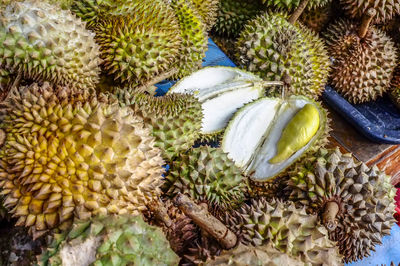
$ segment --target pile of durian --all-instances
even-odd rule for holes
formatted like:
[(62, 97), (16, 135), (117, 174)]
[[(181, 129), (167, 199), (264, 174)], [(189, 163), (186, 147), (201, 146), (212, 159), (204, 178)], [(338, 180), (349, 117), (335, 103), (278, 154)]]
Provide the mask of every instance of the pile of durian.
[[(395, 189), (390, 182), (390, 177), (376, 167), (369, 167), (336, 148), (328, 146), (330, 119), (319, 98), (328, 82), (354, 103), (373, 100), (389, 90), (397, 60), (395, 44), (382, 29), (396, 31), (389, 22), (400, 12), (400, 0), (371, 4), (366, 0), (343, 0), (340, 4), (352, 21), (342, 20), (329, 24), (322, 38), (314, 31), (323, 29), (332, 17), (337, 3), (326, 0), (245, 1), (231, 0), (0, 0), (0, 208), (1, 226), (12, 223), (24, 242), (1, 251), (0, 265), (21, 265), (26, 262), (33, 265), (335, 265), (358, 260), (370, 255), (395, 223)], [(239, 64), (240, 68), (218, 67), (202, 67), (209, 35)], [(165, 96), (155, 97), (155, 84), (165, 79), (178, 81)]]

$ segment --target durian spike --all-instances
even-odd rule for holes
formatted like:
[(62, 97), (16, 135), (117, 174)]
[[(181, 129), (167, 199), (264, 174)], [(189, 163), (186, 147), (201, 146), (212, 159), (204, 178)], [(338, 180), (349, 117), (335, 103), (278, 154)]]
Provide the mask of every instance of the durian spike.
[(322, 219), (324, 224), (327, 229), (327, 230), (331, 231), (335, 230), (337, 226), (336, 215), (338, 214), (339, 210), (339, 205), (334, 201), (330, 201), (325, 204), (325, 210), (323, 214), (322, 215)]
[(371, 8), (367, 10), (367, 11), (363, 16), (362, 21), (358, 34), (361, 39), (363, 39), (368, 31), (369, 26), (376, 14), (376, 9), (372, 8)]
[(169, 78), (178, 73), (178, 69), (174, 68), (157, 76), (147, 82), (141, 86), (136, 89), (144, 90), (148, 90), (146, 89), (164, 80)]
[(5, 141), (6, 135), (3, 129), (0, 129), (0, 147), (3, 146), (3, 145)]
[(22, 79), (22, 75), (21, 72), (19, 72), (13, 83), (11, 85), (9, 89), (10, 90), (15, 87), (19, 87), (20, 84)]
[(302, 2), (300, 4), (293, 13), (290, 17), (288, 21), (290, 23), (293, 25), (295, 24), (301, 15), (308, 4), (310, 0), (302, 0)]
[(226, 249), (233, 248), (237, 243), (237, 236), (231, 231), (222, 223), (218, 219), (213, 216), (204, 208), (196, 204), (187, 196), (180, 193), (173, 200), (174, 204), (186, 215), (190, 218), (203, 230), (208, 234), (218, 241), (219, 244)]

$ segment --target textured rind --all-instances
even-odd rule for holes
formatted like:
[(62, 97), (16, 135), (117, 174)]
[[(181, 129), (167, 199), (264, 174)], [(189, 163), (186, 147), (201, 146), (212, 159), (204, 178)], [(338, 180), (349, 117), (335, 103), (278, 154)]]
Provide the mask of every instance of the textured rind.
[(45, 81), (64, 86), (73, 86), (81, 88), (93, 88), (98, 81), (98, 76), (100, 71), (99, 64), (101, 63), (99, 47), (95, 42), (93, 33), (85, 29), (85, 23), (68, 11), (42, 1), (26, 1), (24, 2), (15, 2), (0, 11), (0, 41), (2, 45), (0, 52), (0, 67), (16, 74), (20, 74), (22, 78), (31, 79), (37, 81)]
[(209, 31), (211, 30), (215, 23), (217, 18), (219, 8), (219, 4), (221, 0), (191, 0), (196, 9), (201, 16), (206, 26), (206, 30)]
[(100, 102), (88, 92), (82, 93), (78, 90), (71, 90), (61, 87), (52, 87), (47, 83), (40, 87), (35, 84), (29, 87), (14, 88), (1, 108), (1, 127), (6, 133), (6, 140), (0, 151), (0, 186), (5, 197), (5, 206), (9, 208), (14, 217), (18, 218), (17, 225), (30, 227), (31, 232), (35, 238), (48, 230), (56, 228), (65, 229), (69, 226), (74, 216), (84, 219), (96, 214), (127, 213), (136, 214), (146, 209), (147, 202), (159, 196), (164, 164), (160, 150), (154, 147), (154, 139), (139, 117), (133, 115), (129, 108), (120, 108), (116, 105), (107, 105)]
[(178, 63), (179, 56), (181, 55), (182, 39), (180, 36), (180, 28), (173, 11), (168, 5), (160, 0), (155, 1), (149, 0), (143, 1), (131, 1), (129, 6), (122, 5), (99, 20), (95, 26), (91, 28), (96, 34), (95, 38), (101, 49), (101, 57), (104, 61), (101, 65), (104, 73), (111, 76), (114, 80), (125, 86), (133, 87), (145, 84), (156, 77), (165, 73)]
[(286, 253), (291, 256), (298, 257), (301, 261), (306, 262), (323, 265), (328, 261), (333, 265), (341, 265), (341, 258), (334, 243), (328, 239), (328, 233), (326, 229), (318, 224), (318, 216), (307, 214), (305, 208), (297, 209), (293, 202), (283, 202), (276, 200), (268, 202), (263, 198), (256, 200), (252, 200), (250, 204), (244, 204), (239, 210), (235, 211), (231, 214), (226, 215), (226, 223), (239, 237), (240, 242), (245, 245), (260, 246), (268, 244), (282, 252)]
[(333, 59), (333, 63), (330, 82), (333, 87), (348, 100), (353, 103), (361, 103), (375, 100), (389, 89), (390, 83), (397, 61), (397, 50), (394, 44), (388, 36), (382, 31), (371, 25), (364, 40), (358, 37), (358, 31), (359, 25), (348, 20), (339, 20), (329, 26), (324, 34), (330, 55)]
[(327, 25), (330, 20), (333, 16), (334, 11), (331, 3), (323, 7), (310, 10), (308, 10), (304, 11), (299, 19), (303, 24), (309, 28), (310, 28), (316, 32), (321, 32)]
[(274, 14), (265, 14), (254, 19), (247, 24), (241, 33), (237, 42), (238, 52), (238, 56), (241, 66), (269, 81), (279, 81), (288, 76), (290, 80), (290, 87), (285, 91), (285, 95), (303, 95), (317, 99), (322, 94), (328, 79), (331, 64), (323, 41), (313, 31), (298, 23), (294, 26), (287, 21), (287, 15), (279, 13)]
[(70, 5), (70, 9), (75, 15), (79, 17), (84, 21), (86, 21), (88, 26), (90, 27), (96, 24), (99, 18), (103, 17), (103, 16), (111, 11), (115, 6), (117, 2), (122, 2), (115, 0), (73, 0), (72, 4)]
[(161, 149), (163, 153), (163, 157), (168, 161), (172, 161), (175, 157), (191, 148), (199, 137), (203, 115), (201, 104), (193, 95), (173, 93), (159, 97), (154, 97), (141, 91), (125, 89), (116, 89), (112, 92), (122, 105), (129, 105), (136, 115), (140, 116), (151, 131), (156, 140), (155, 146)]
[(220, 4), (218, 13), (217, 20), (212, 30), (216, 35), (228, 37), (233, 38), (237, 37), (245, 25), (252, 19), (261, 14), (264, 8), (261, 4), (256, 1), (246, 0), (220, 0)]
[(85, 263), (71, 260), (79, 255), (70, 253), (66, 256), (62, 254), (63, 250), (72, 247), (79, 247), (74, 252), (81, 252), (79, 246), (91, 239), (96, 239), (97, 245), (93, 247), (95, 255), (94, 261), (88, 261), (96, 266), (109, 265), (178, 265), (179, 258), (170, 248), (169, 244), (160, 228), (146, 224), (141, 216), (113, 215), (111, 216), (99, 216), (89, 221), (81, 220), (75, 220), (72, 229), (67, 233), (55, 235), (51, 244), (42, 254), (39, 258), (39, 265), (44, 266), (50, 265), (54, 266), (63, 265), (85, 265)]
[(168, 196), (173, 196), (180, 192), (186, 194), (199, 201), (206, 201), (211, 208), (215, 208), (216, 211), (229, 209), (237, 207), (244, 199), (244, 193), (247, 188), (247, 185), (240, 169), (234, 166), (234, 162), (227, 157), (227, 154), (218, 148), (212, 148), (208, 146), (201, 146), (199, 147), (190, 149), (187, 153), (183, 154), (172, 162), (170, 171), (168, 172), (163, 189)]
[(394, 222), (394, 201), (395, 189), (390, 183), (390, 177), (378, 170), (376, 166), (369, 168), (361, 162), (355, 162), (351, 154), (342, 154), (338, 148), (332, 150), (321, 150), (313, 157), (309, 157), (297, 164), (295, 168), (288, 174), (291, 178), (288, 183), (288, 188), (291, 192), (290, 199), (300, 206), (305, 206), (308, 212), (321, 216), (325, 209), (325, 204), (330, 201), (336, 202), (339, 207), (339, 212), (336, 217), (338, 227), (330, 234), (330, 238), (337, 242), (338, 247), (346, 262), (357, 260), (369, 255), (376, 244), (380, 244), (383, 236), (390, 234), (390, 230)]
[(208, 46), (208, 37), (205, 25), (193, 4), (187, 0), (171, 0), (170, 4), (174, 11), (180, 26), (180, 35), (182, 39), (182, 46), (181, 44), (179, 63), (176, 65), (178, 72), (171, 77), (174, 79), (178, 79), (189, 75), (195, 71), (201, 68), (203, 59), (205, 58), (205, 53)]
[(396, 15), (400, 14), (400, 1), (398, 0), (389, 1), (383, 0), (340, 0), (342, 8), (346, 11), (347, 15), (353, 18), (360, 19), (364, 13), (366, 13), (369, 8), (374, 8), (377, 12), (374, 18), (374, 23), (385, 23), (392, 19)]
[(400, 69), (399, 65), (395, 68), (394, 72), (393, 77), (391, 81), (391, 88), (389, 92), (389, 97), (396, 106), (396, 107), (400, 109)]
[[(292, 11), (299, 6), (302, 1), (300, 0), (262, 0), (262, 1), (267, 7), (286, 11)], [(310, 0), (306, 7), (308, 10), (313, 9), (324, 6), (330, 2), (332, 1), (330, 0)]]

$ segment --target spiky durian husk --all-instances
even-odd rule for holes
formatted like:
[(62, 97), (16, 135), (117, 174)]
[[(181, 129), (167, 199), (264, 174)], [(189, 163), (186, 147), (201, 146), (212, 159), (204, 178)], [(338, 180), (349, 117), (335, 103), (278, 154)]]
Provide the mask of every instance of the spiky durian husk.
[(162, 150), (164, 157), (167, 161), (172, 161), (175, 157), (191, 148), (199, 136), (203, 118), (202, 107), (198, 100), (194, 96), (186, 94), (170, 94), (160, 97), (154, 97), (141, 91), (115, 89), (114, 94), (121, 104), (125, 105), (129, 105), (136, 115), (142, 117), (147, 126), (151, 129), (152, 134), (156, 140), (155, 146)]
[(203, 59), (205, 58), (205, 53), (208, 46), (208, 37), (205, 25), (195, 7), (187, 0), (171, 0), (170, 5), (174, 10), (181, 29), (180, 34), (183, 40), (180, 52), (180, 57), (179, 62), (176, 67), (178, 72), (171, 77), (174, 79), (178, 79), (188, 75), (201, 68)]
[(327, 42), (329, 54), (333, 59), (333, 65), (330, 79), (332, 86), (348, 100), (353, 103), (360, 103), (375, 100), (388, 90), (395, 66), (397, 62), (397, 50), (394, 44), (388, 36), (380, 30), (372, 26), (368, 30), (367, 35), (361, 40), (358, 35), (359, 24), (346, 20), (339, 20), (329, 26), (324, 34)]
[(88, 26), (91, 27), (95, 25), (99, 18), (103, 17), (104, 15), (108, 13), (114, 8), (117, 3), (122, 4), (117, 0), (73, 0), (72, 4), (70, 5), (70, 9), (75, 15), (79, 17), (84, 21), (86, 21)]
[(154, 147), (154, 139), (139, 117), (133, 115), (129, 108), (120, 108), (116, 105), (107, 105), (99, 102), (94, 98), (86, 98), (78, 93), (71, 94), (67, 88), (52, 88), (46, 83), (41, 87), (36, 85), (12, 89), (1, 110), (1, 126), (6, 133), (6, 140), (0, 151), (0, 185), (5, 196), (5, 206), (11, 209), (11, 213), (18, 218), (17, 225), (29, 227), (34, 236), (57, 227), (67, 229), (74, 215), (83, 219), (90, 218), (93, 214), (124, 213), (137, 213), (146, 209), (147, 201), (159, 197), (164, 163), (161, 157), (161, 151)]
[(189, 0), (192, 2), (199, 14), (202, 18), (205, 24), (207, 32), (208, 31), (210, 31), (212, 27), (213, 27), (215, 23), (217, 18), (220, 0)]
[[(263, 2), (267, 7), (285, 11), (291, 11), (298, 7), (302, 1), (300, 0), (262, 0), (262, 4)], [(332, 0), (310, 0), (306, 7), (308, 10), (317, 8), (322, 7), (329, 3)]]
[(226, 37), (233, 38), (237, 37), (247, 22), (254, 18), (262, 12), (264, 8), (261, 4), (256, 1), (246, 0), (220, 0), (220, 4), (218, 13), (217, 20), (213, 28), (213, 32), (217, 35)]
[(374, 8), (377, 12), (374, 18), (374, 23), (384, 23), (392, 19), (395, 15), (400, 14), (400, 1), (396, 0), (391, 1), (381, 0), (340, 0), (341, 6), (351, 18), (357, 18), (357, 19), (361, 18), (366, 11), (370, 8)]
[(186, 153), (182, 155), (172, 162), (170, 171), (168, 172), (163, 189), (168, 196), (173, 196), (179, 192), (186, 194), (199, 201), (207, 201), (209, 205), (220, 210), (230, 209), (238, 206), (243, 201), (245, 192), (247, 187), (244, 177), (240, 169), (236, 167), (233, 161), (228, 158), (227, 154), (218, 148), (212, 148), (208, 146), (199, 146), (201, 147), (191, 149)]
[[(238, 210), (226, 216), (226, 222), (232, 230), (238, 234), (241, 243), (246, 245), (261, 246), (269, 243), (275, 248), (292, 256), (299, 257), (303, 261), (308, 261), (317, 264), (322, 264), (327, 261), (330, 261), (334, 265), (340, 265), (341, 258), (335, 248), (335, 244), (328, 239), (328, 232), (324, 227), (318, 225), (318, 216), (307, 214), (305, 208), (296, 209), (294, 203), (290, 202), (284, 203), (275, 199), (268, 203), (264, 198), (256, 200), (252, 200), (250, 205), (245, 204)], [(330, 260), (325, 259), (332, 256)]]
[(308, 212), (322, 216), (329, 202), (336, 202), (340, 208), (336, 217), (337, 227), (330, 235), (331, 239), (337, 242), (340, 251), (344, 256), (346, 261), (357, 260), (369, 255), (370, 251), (374, 249), (375, 244), (381, 243), (382, 236), (390, 234), (390, 229), (394, 223), (393, 215), (394, 211), (394, 198), (395, 191), (390, 182), (390, 177), (378, 170), (376, 166), (369, 168), (363, 163), (354, 161), (351, 154), (342, 154), (338, 148), (334, 150), (322, 150), (314, 157), (310, 157), (298, 164), (289, 174), (291, 178), (287, 185), (291, 191), (290, 199), (298, 204), (306, 207)]
[(22, 78), (30, 79), (38, 81), (47, 81), (59, 85), (68, 85), (81, 88), (94, 87), (98, 80), (98, 75), (100, 71), (99, 65), (101, 61), (99, 55), (99, 47), (94, 40), (94, 34), (85, 29), (85, 23), (68, 11), (42, 1), (15, 2), (0, 11), (0, 41), (3, 45), (0, 51), (0, 67), (14, 74), (20, 74)]
[(206, 237), (202, 236), (201, 238), (192, 243), (191, 247), (189, 247), (188, 251), (184, 255), (181, 264), (184, 266), (203, 265), (205, 261), (213, 259), (221, 254), (222, 248), (218, 243), (218, 242), (213, 239)]
[(100, 266), (103, 265), (177, 265), (179, 261), (179, 257), (171, 250), (169, 244), (160, 228), (150, 225), (144, 222), (141, 216), (116, 215), (96, 217), (90, 221), (82, 220), (75, 220), (72, 229), (67, 233), (55, 235), (53, 241), (50, 246), (39, 258), (40, 265), (87, 265), (91, 264)]
[(325, 6), (311, 10), (307, 10), (303, 12), (300, 18), (300, 20), (303, 24), (309, 28), (310, 28), (316, 32), (319, 32), (325, 28), (325, 27), (333, 16), (333, 11), (332, 4), (329, 4)]
[(268, 14), (258, 17), (245, 26), (237, 42), (239, 58), (241, 65), (251, 72), (254, 72), (269, 81), (282, 80), (287, 76), (290, 80), (290, 88), (286, 91), (285, 95), (304, 95), (315, 99), (319, 97), (324, 89), (327, 81), (330, 68), (330, 62), (324, 45), (321, 39), (313, 32), (300, 24), (293, 25), (288, 22), (285, 14)]
[(389, 97), (396, 106), (396, 107), (400, 109), (400, 66), (398, 65), (395, 69), (393, 75), (393, 77), (391, 81), (391, 88), (389, 93)]

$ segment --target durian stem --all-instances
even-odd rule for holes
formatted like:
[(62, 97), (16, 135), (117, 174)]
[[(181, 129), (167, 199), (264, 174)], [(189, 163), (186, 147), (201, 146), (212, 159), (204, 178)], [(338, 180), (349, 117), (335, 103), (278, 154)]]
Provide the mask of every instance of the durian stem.
[(289, 23), (294, 25), (298, 19), (301, 15), (308, 4), (310, 0), (303, 0), (297, 8), (290, 17), (288, 21)]
[(178, 72), (178, 69), (174, 68), (157, 76), (152, 79), (141, 86), (135, 89), (140, 90), (146, 90), (147, 88), (152, 86), (164, 80), (169, 78)]
[(323, 214), (322, 217), (323, 222), (326, 228), (330, 231), (331, 231), (335, 230), (337, 226), (336, 217), (339, 211), (339, 204), (334, 201), (329, 201), (329, 202), (325, 204), (325, 209)]
[(157, 201), (153, 201), (148, 205), (150, 210), (153, 212), (156, 219), (157, 220), (163, 222), (167, 227), (171, 227), (173, 223), (168, 214), (168, 210), (165, 207), (163, 203), (159, 198)]
[(229, 230), (226, 226), (213, 216), (204, 208), (194, 203), (190, 198), (180, 193), (174, 198), (174, 204), (183, 212), (190, 218), (203, 230), (218, 241), (224, 249), (229, 249), (234, 247), (237, 243), (237, 238), (235, 234)]
[(361, 26), (360, 26), (358, 34), (361, 39), (365, 37), (368, 31), (370, 24), (375, 16), (376, 14), (376, 10), (373, 8), (369, 8), (365, 14), (363, 15), (362, 20)]
[(3, 146), (3, 145), (5, 141), (6, 135), (3, 129), (0, 129), (0, 147)]

